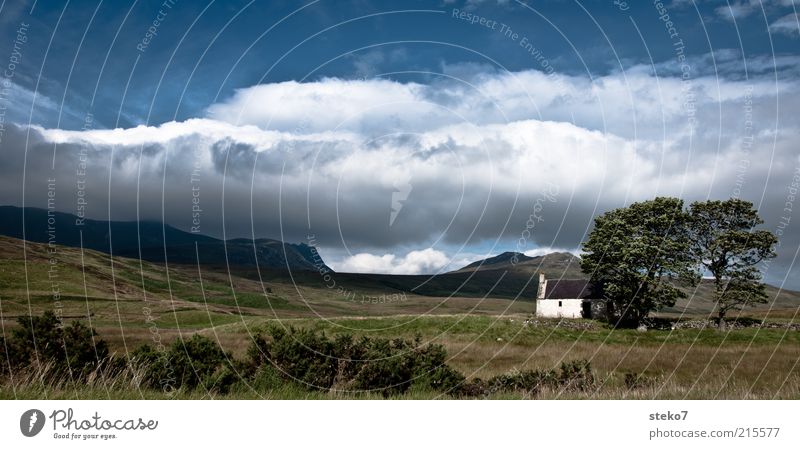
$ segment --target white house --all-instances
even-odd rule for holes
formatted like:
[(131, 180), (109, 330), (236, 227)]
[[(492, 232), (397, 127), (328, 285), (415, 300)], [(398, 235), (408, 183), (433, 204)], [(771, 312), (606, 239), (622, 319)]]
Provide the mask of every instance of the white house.
[(536, 305), (536, 316), (547, 318), (605, 318), (606, 307), (600, 291), (587, 279), (563, 279), (547, 280), (545, 275), (540, 273)]

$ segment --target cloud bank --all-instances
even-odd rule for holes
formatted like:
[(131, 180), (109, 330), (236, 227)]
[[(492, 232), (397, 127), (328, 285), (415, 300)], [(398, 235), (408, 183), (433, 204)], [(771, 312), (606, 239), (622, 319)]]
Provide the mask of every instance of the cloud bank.
[[(776, 227), (786, 212), (788, 190), (798, 166), (800, 89), (797, 82), (763, 75), (735, 81), (704, 75), (685, 82), (678, 74), (657, 78), (649, 66), (636, 66), (626, 71), (594, 79), (533, 71), (506, 73), (475, 71), (459, 78), (443, 75), (423, 84), (382, 79), (295, 81), (252, 86), (208, 108), (205, 118), (125, 129), (74, 131), (9, 125), (0, 153), (0, 199), (1, 203), (44, 207), (49, 180), (55, 179), (57, 209), (74, 213), (79, 190), (86, 198), (90, 218), (157, 219), (189, 230), (195, 208), (200, 210), (200, 232), (218, 236), (266, 236), (291, 241), (313, 240), (341, 257), (329, 262), (339, 270), (403, 273), (432, 272), (450, 264), (461, 255), (507, 250), (534, 251), (540, 247), (577, 248), (599, 212), (658, 195), (674, 195), (690, 200), (736, 196), (755, 201), (769, 226)], [(784, 234), (785, 249), (800, 244), (796, 231)], [(791, 255), (784, 251), (774, 267), (785, 267)]]

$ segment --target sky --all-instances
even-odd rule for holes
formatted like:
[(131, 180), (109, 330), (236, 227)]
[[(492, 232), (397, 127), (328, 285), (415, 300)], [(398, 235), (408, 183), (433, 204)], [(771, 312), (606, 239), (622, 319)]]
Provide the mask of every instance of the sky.
[(800, 244), (800, 208), (794, 206), (800, 175), (800, 25), (793, 0), (535, 1), (181, 1), (2, 1), (0, 16), (0, 204), (47, 207), (48, 194), (55, 209), (98, 219), (163, 221), (181, 229), (224, 238), (265, 237), (315, 245), (335, 270), (410, 274), (446, 271), (503, 251), (519, 251), (533, 256), (559, 250), (578, 253), (597, 214), (656, 196), (677, 196), (687, 202), (735, 197), (754, 202), (768, 229), (779, 234), (778, 258), (762, 268), (768, 282), (800, 290), (796, 258)]

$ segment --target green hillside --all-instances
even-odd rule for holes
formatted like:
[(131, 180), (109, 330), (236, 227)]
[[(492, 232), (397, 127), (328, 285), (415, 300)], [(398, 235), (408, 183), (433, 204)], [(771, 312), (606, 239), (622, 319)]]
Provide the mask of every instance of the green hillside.
[[(530, 313), (534, 308), (530, 296), (518, 301), (481, 295), (431, 296), (432, 291), (456, 290), (468, 275), (458, 275), (443, 281), (437, 278), (420, 288), (421, 294), (411, 291), (423, 280), (419, 277), (342, 274), (334, 274), (328, 282), (317, 272), (304, 271), (292, 273), (272, 270), (257, 271), (249, 267), (232, 267), (231, 272), (219, 267), (176, 265), (169, 266), (121, 257), (112, 257), (102, 252), (57, 246), (50, 252), (47, 244), (33, 243), (7, 237), (0, 237), (0, 313), (4, 325), (12, 325), (17, 317), (53, 310), (67, 319), (86, 319), (113, 343), (125, 345), (125, 339), (144, 340), (150, 337), (150, 328), (155, 324), (164, 336), (171, 337), (182, 331), (191, 331), (235, 323), (243, 323), (252, 318), (347, 317), (469, 313), (473, 314)], [(480, 277), (467, 289), (471, 292), (483, 291), (485, 279)]]

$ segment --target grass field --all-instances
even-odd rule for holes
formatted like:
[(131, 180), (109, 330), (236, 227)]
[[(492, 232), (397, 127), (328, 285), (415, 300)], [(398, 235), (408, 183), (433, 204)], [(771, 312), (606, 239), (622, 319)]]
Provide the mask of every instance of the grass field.
[[(744, 329), (722, 332), (715, 329), (660, 331), (611, 330), (593, 322), (581, 321), (587, 328), (582, 330), (561, 328), (556, 320), (533, 327), (523, 324), (524, 316), (464, 316), (360, 318), (270, 320), (258, 317), (247, 317), (210, 328), (192, 330), (187, 333), (199, 332), (217, 341), (236, 356), (242, 356), (252, 334), (271, 324), (314, 328), (332, 335), (340, 333), (389, 337), (413, 337), (420, 334), (425, 342), (440, 343), (446, 347), (450, 358), (449, 363), (470, 378), (485, 378), (518, 370), (556, 368), (561, 362), (585, 359), (590, 361), (599, 385), (594, 391), (580, 393), (547, 391), (538, 398), (686, 398), (705, 399), (718, 398), (741, 399), (800, 398), (800, 332), (781, 329)], [(121, 398), (154, 397), (153, 391), (130, 391), (123, 388), (81, 387), (46, 391), (33, 383), (17, 391), (3, 386), (0, 396), (24, 398), (41, 397)], [(294, 387), (269, 392), (247, 388), (224, 396), (231, 398), (252, 398), (265, 397), (296, 398), (300, 397), (333, 398), (349, 395), (310, 392)], [(624, 382), (627, 373), (642, 375), (647, 385), (632, 389)], [(422, 398), (438, 396), (428, 392), (411, 392), (407, 397)], [(206, 396), (203, 392), (179, 393), (177, 397), (193, 398)]]
[[(252, 274), (235, 277), (219, 270), (161, 266), (130, 259), (111, 259), (106, 254), (59, 247), (56, 257), (58, 295), (53, 296), (53, 279), (48, 276), (50, 254), (44, 245), (26, 244), (24, 252), (20, 240), (0, 238), (0, 322), (6, 335), (18, 317), (55, 309), (69, 321), (76, 318), (96, 328), (118, 356), (156, 338), (166, 342), (198, 333), (214, 339), (235, 356), (242, 357), (253, 334), (271, 325), (313, 328), (330, 335), (347, 334), (392, 338), (421, 336), (423, 342), (443, 344), (449, 355), (449, 363), (470, 379), (490, 377), (519, 370), (557, 368), (563, 361), (590, 360), (598, 386), (585, 392), (546, 390), (536, 398), (657, 398), (800, 399), (800, 331), (785, 328), (649, 330), (613, 330), (600, 323), (586, 320), (542, 321), (528, 325), (535, 304), (531, 300), (464, 296), (440, 297), (388, 292), (371, 290), (371, 284), (350, 283), (347, 296), (334, 288), (327, 288), (317, 273), (306, 273), (302, 284), (274, 274), (262, 281)], [(124, 379), (113, 381), (99, 379), (78, 385), (66, 383), (54, 386), (23, 376), (14, 382), (0, 385), (0, 398), (156, 398), (165, 396), (157, 391), (134, 389)], [(310, 391), (291, 385), (277, 389), (264, 389), (253, 385), (237, 388), (223, 398), (373, 398), (377, 395)], [(746, 315), (782, 323), (797, 321), (797, 293), (785, 291), (777, 302), (748, 311)], [(709, 309), (697, 297), (662, 315), (687, 319), (708, 317)], [(169, 396), (177, 398), (208, 398), (216, 395), (197, 390)], [(411, 391), (400, 398), (437, 398), (441, 393)], [(640, 385), (626, 384), (626, 375), (641, 378)], [(520, 398), (524, 396), (502, 393), (489, 398)]]

